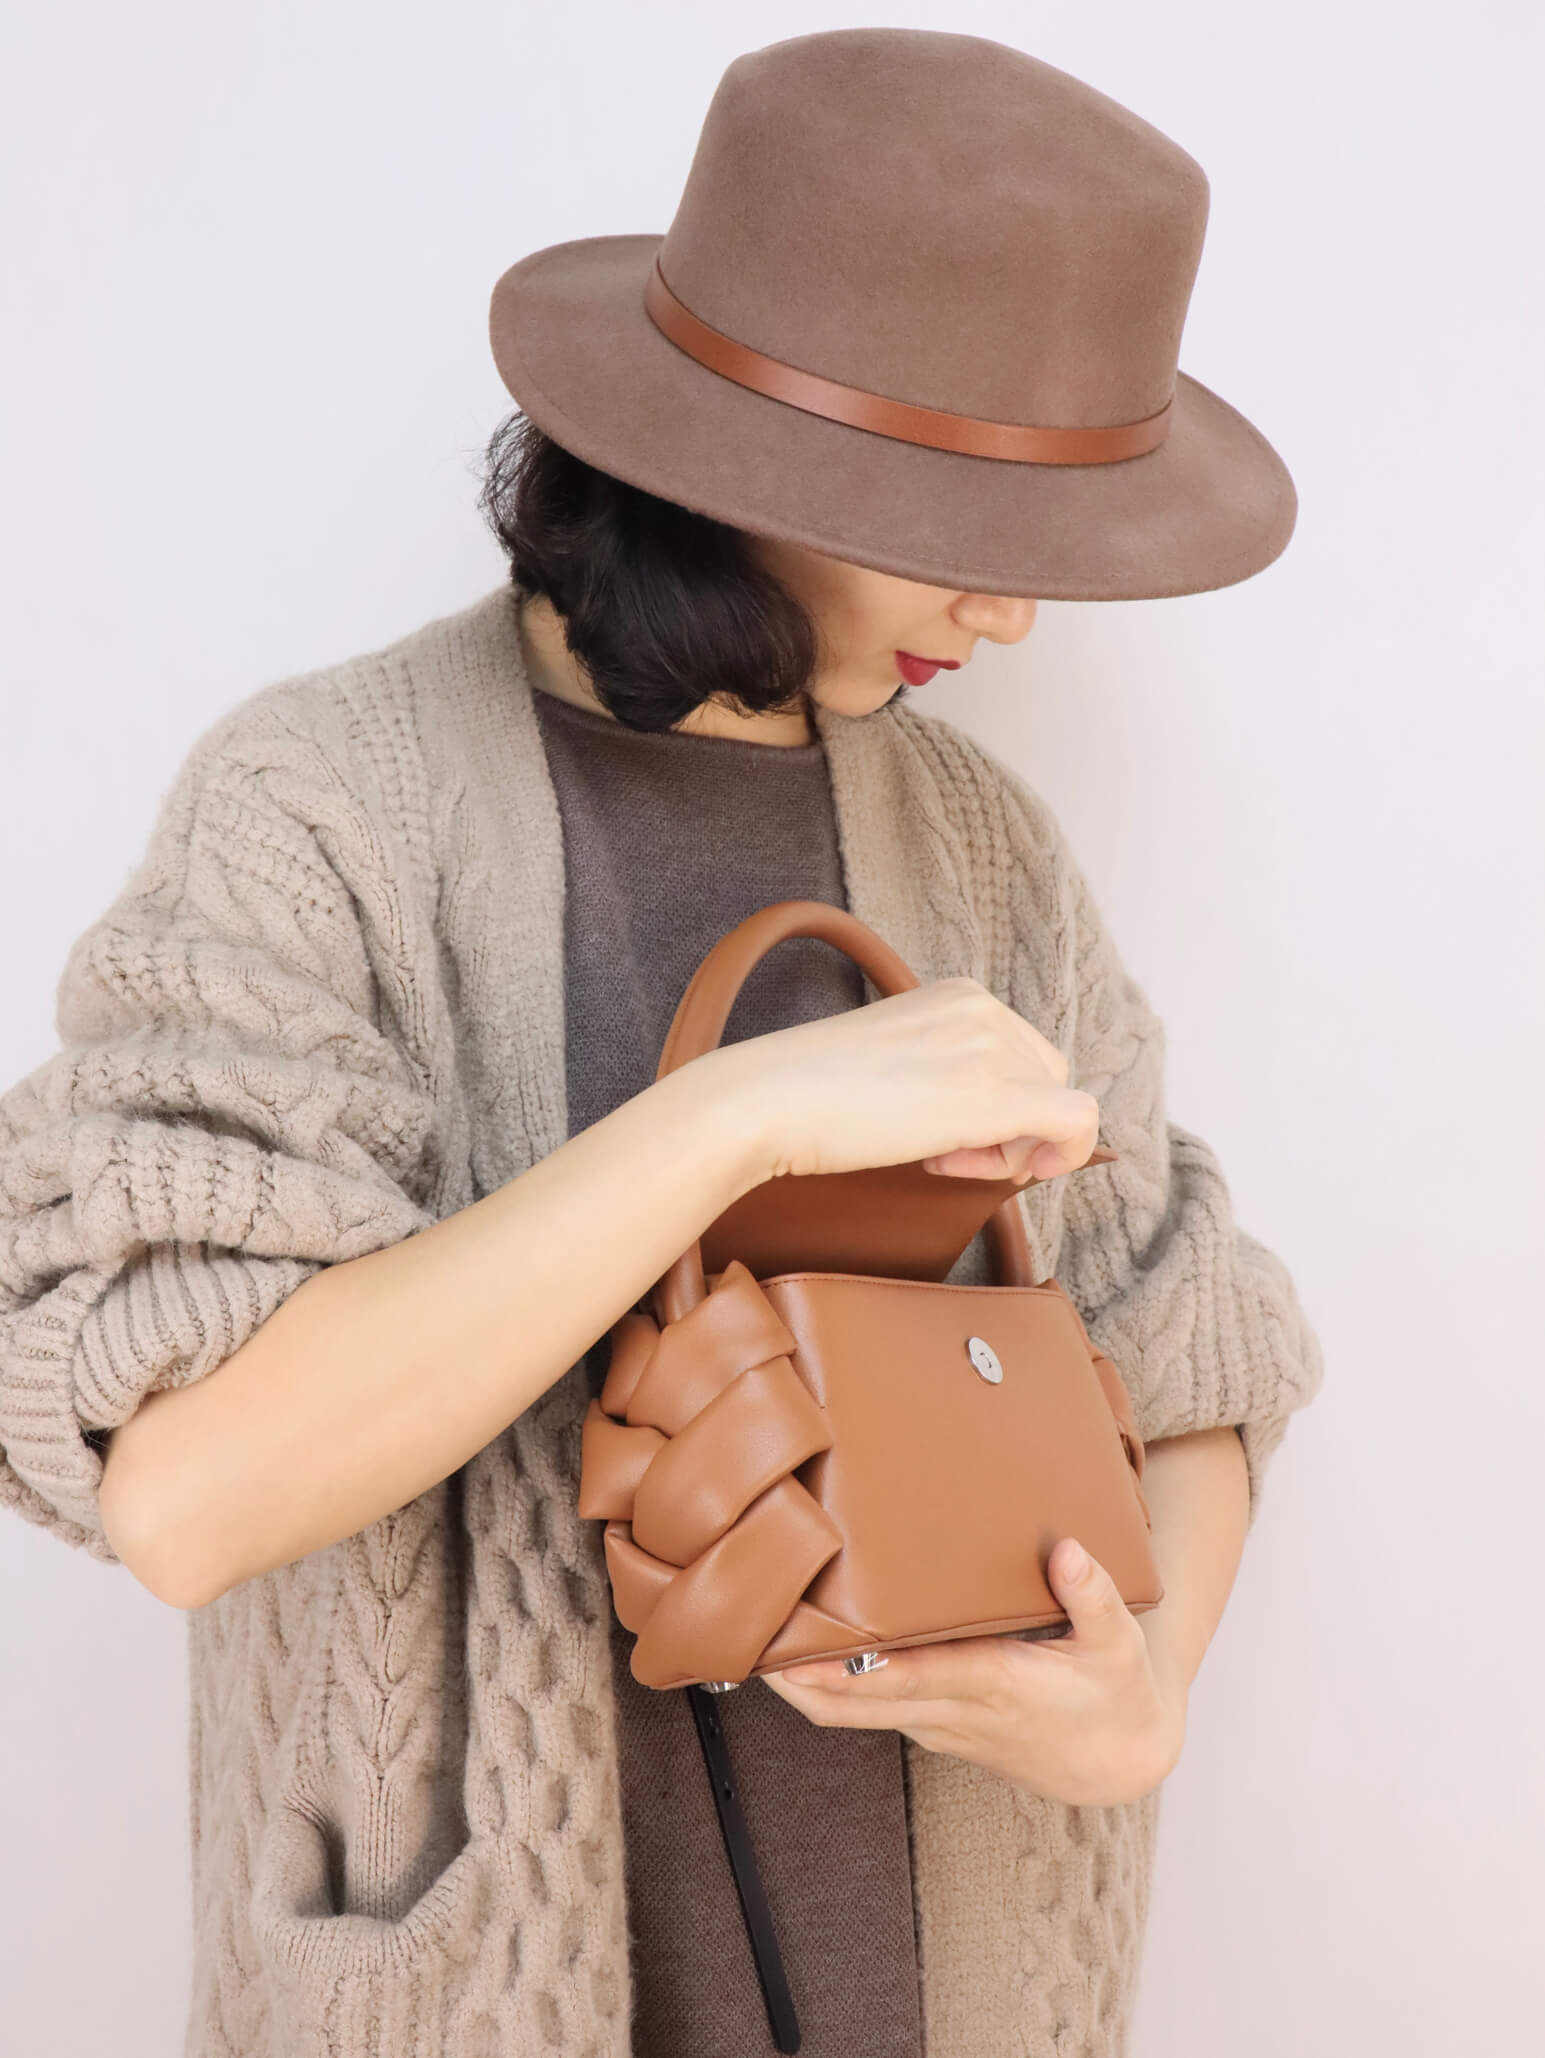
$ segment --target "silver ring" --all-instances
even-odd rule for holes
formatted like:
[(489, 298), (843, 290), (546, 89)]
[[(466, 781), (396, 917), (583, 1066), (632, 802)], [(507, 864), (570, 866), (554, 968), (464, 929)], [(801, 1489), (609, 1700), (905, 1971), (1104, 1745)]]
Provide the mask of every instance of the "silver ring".
[(848, 1656), (844, 1660), (845, 1671), (851, 1675), (865, 1674), (881, 1669), (883, 1661), (878, 1650), (869, 1650), (861, 1653)]

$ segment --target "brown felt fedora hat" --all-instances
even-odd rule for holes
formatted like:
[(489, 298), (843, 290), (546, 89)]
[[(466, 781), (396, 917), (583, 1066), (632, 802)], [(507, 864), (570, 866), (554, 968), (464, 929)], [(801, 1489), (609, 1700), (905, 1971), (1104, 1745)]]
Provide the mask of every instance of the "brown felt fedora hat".
[(526, 416), (575, 455), (641, 488), (723, 522), (910, 579), (955, 589), (1074, 600), (1156, 597), (1215, 589), (1252, 576), (1281, 553), (1294, 527), (1297, 495), (1282, 459), (1249, 420), (1177, 366), (1181, 334), (1203, 242), (1210, 188), (1196, 160), (1136, 114), (1058, 68), (990, 39), (929, 31), (869, 28), (797, 36), (737, 57), (717, 85), (669, 231), (577, 239), (537, 250), (509, 268), (493, 288), (489, 333), (500, 376)]

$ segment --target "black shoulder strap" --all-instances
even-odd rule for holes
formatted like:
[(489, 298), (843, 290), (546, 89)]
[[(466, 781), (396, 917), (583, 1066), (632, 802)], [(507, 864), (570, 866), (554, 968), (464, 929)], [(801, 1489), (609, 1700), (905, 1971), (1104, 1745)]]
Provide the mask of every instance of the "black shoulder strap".
[(800, 2050), (801, 2035), (771, 1917), (735, 1784), (718, 1705), (718, 1696), (696, 1685), (683, 1688), (690, 1702), (713, 1793), (725, 1847), (735, 1881), (776, 2049), (783, 2054)]

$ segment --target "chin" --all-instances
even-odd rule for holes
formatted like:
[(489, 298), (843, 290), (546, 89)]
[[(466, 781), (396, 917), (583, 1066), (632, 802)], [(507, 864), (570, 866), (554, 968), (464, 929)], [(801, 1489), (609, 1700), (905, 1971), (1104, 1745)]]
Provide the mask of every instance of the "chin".
[(851, 685), (836, 687), (821, 695), (821, 704), (826, 710), (845, 717), (858, 718), (874, 713), (887, 706), (900, 704), (906, 700), (912, 690), (902, 681), (889, 686), (867, 686)]

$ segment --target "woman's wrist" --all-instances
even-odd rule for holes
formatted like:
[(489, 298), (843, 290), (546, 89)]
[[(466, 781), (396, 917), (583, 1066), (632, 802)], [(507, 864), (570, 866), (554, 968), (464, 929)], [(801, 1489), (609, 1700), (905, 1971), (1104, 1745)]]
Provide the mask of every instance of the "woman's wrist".
[(726, 1207), (774, 1174), (774, 1146), (768, 1101), (737, 1054), (737, 1046), (718, 1046), (657, 1080), (650, 1091), (660, 1095), (669, 1119), (698, 1138), (707, 1156), (710, 1180), (723, 1195), (722, 1207)]

